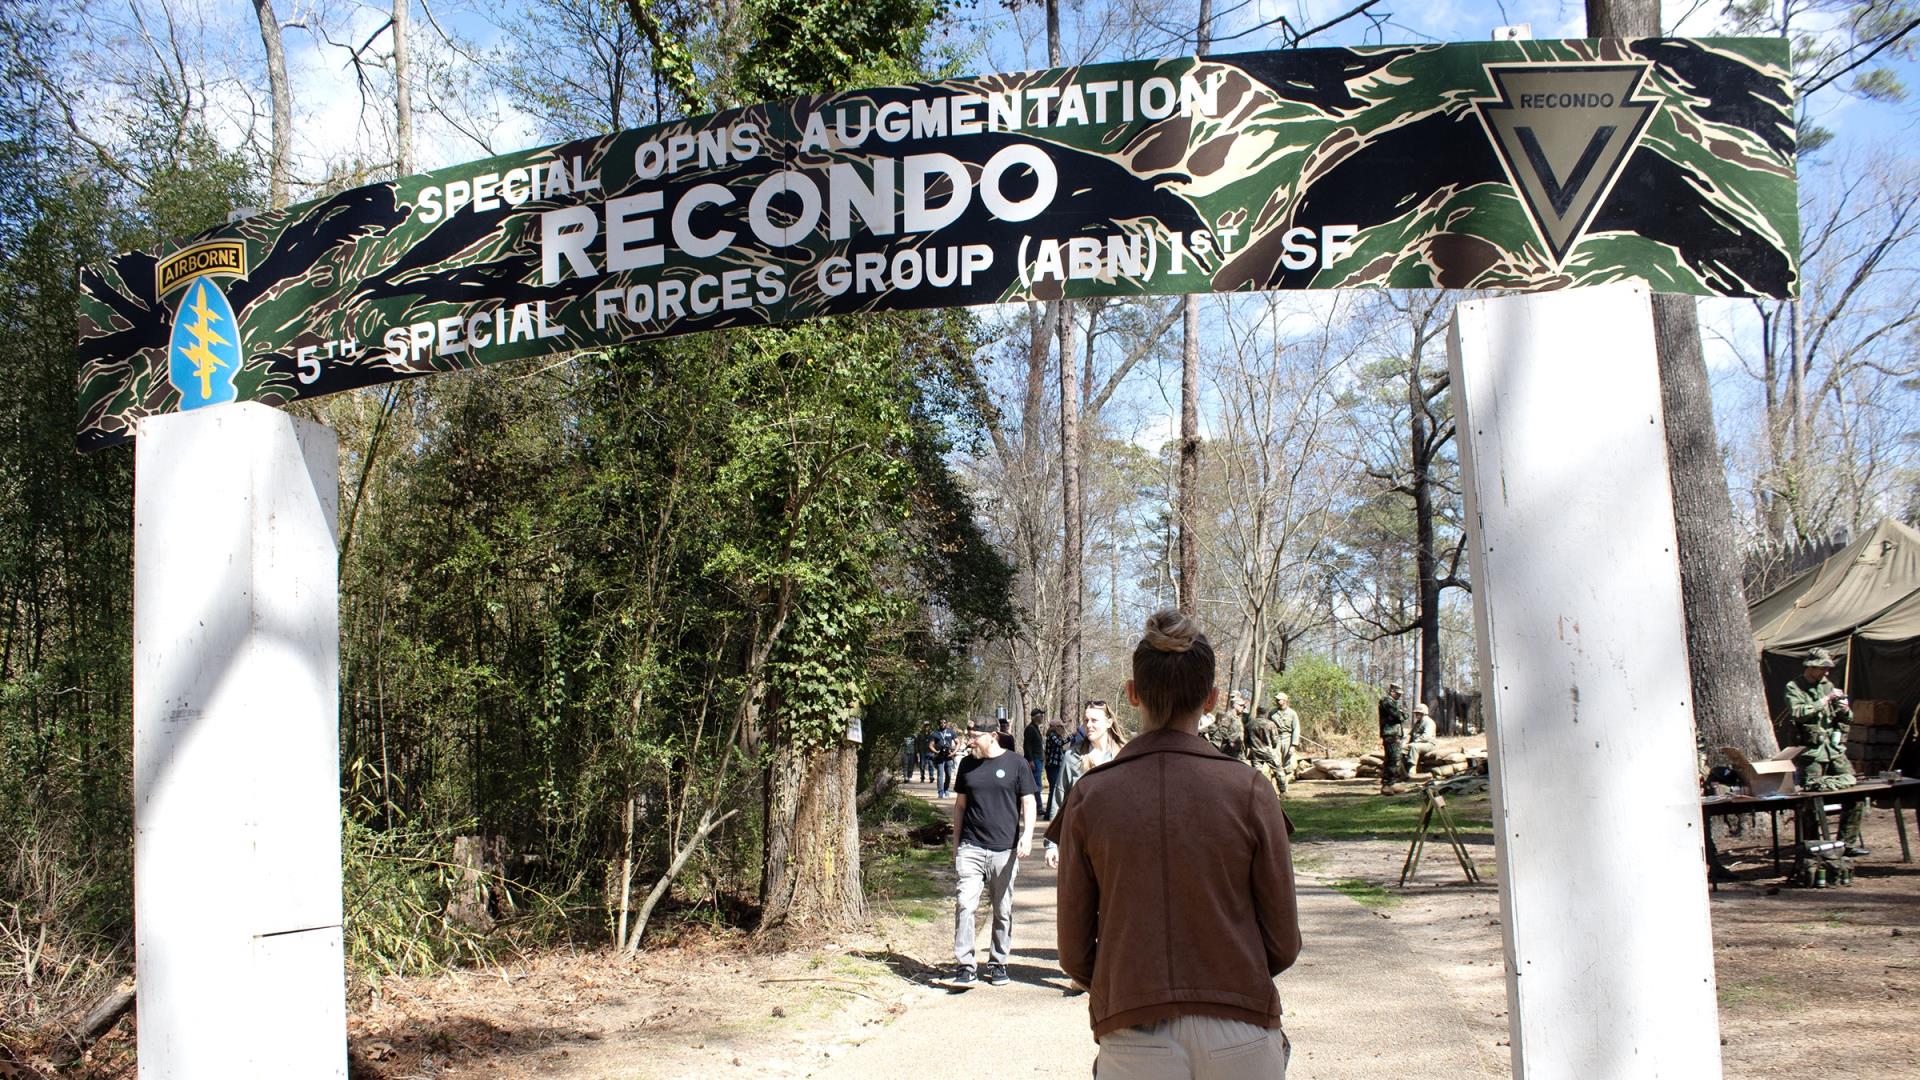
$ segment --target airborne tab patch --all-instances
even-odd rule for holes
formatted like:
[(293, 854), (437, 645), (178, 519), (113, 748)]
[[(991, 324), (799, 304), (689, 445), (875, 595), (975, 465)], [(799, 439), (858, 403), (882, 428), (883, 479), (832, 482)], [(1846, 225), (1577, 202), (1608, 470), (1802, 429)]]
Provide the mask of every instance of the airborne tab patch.
[(245, 244), (237, 241), (211, 241), (189, 247), (159, 260), (156, 267), (157, 295), (164, 296), (176, 288), (196, 278), (209, 275), (243, 277), (247, 274)]
[(1553, 261), (1559, 266), (1614, 183), (1659, 102), (1631, 100), (1650, 65), (1642, 64), (1523, 65), (1485, 67), (1499, 97), (1476, 99), (1475, 105), (1505, 167)]

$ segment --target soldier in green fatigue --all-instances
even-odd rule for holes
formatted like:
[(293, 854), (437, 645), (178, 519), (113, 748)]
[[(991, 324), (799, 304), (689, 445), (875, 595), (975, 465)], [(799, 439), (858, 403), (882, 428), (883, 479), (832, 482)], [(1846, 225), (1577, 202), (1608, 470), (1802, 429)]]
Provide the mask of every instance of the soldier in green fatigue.
[[(1806, 748), (1795, 758), (1795, 766), (1803, 771), (1805, 789), (1813, 791), (1834, 791), (1853, 786), (1857, 782), (1846, 754), (1846, 743), (1853, 716), (1846, 696), (1826, 678), (1836, 663), (1830, 651), (1819, 647), (1808, 656), (1801, 675), (1790, 680), (1783, 691), (1796, 743)], [(1844, 813), (1840, 831), (1846, 855), (1856, 857), (1869, 855), (1860, 835), (1865, 803), (1855, 800)], [(1802, 805), (1801, 837), (1826, 837), (1826, 819), (1822, 807)]]
[(1278, 795), (1286, 792), (1286, 779), (1281, 767), (1283, 759), (1279, 726), (1269, 714), (1260, 714), (1247, 721), (1245, 728), (1247, 761), (1268, 780)]
[(1389, 683), (1387, 696), (1380, 699), (1378, 705), (1378, 721), (1383, 750), (1380, 772), (1383, 792), (1405, 777), (1404, 747), (1408, 730), (1407, 717), (1401, 702), (1402, 687), (1397, 683)]
[(1437, 751), (1436, 725), (1426, 704), (1419, 703), (1414, 706), (1409, 740), (1406, 745), (1406, 774), (1410, 778), (1414, 770), (1420, 763), (1422, 753)]
[(1217, 749), (1228, 756), (1240, 760), (1245, 760), (1245, 729), (1246, 695), (1237, 689), (1232, 695), (1232, 705), (1227, 711), (1217, 716), (1211, 724), (1204, 723), (1199, 733)]
[(1300, 719), (1296, 711), (1292, 709), (1289, 695), (1282, 691), (1276, 691), (1274, 695), (1275, 705), (1272, 716), (1278, 729), (1281, 751), (1281, 774), (1284, 782), (1293, 772), (1296, 747), (1299, 743), (1301, 732)]

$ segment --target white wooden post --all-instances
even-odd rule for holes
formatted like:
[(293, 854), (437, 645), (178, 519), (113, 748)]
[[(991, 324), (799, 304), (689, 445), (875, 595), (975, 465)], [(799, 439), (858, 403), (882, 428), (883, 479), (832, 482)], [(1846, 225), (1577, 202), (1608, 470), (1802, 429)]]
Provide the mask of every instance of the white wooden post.
[(232, 1077), (346, 1077), (338, 770), (337, 439), (329, 429), (257, 403), (148, 418), (139, 425), (136, 454), (134, 707), (135, 907), (139, 1071), (144, 1080)]
[(1487, 710), (1515, 1080), (1701, 1080), (1721, 1076), (1715, 983), (1682, 606), (1649, 293), (1643, 285), (1626, 285), (1462, 303), (1450, 331), (1449, 352), (1464, 478), (1481, 679)]

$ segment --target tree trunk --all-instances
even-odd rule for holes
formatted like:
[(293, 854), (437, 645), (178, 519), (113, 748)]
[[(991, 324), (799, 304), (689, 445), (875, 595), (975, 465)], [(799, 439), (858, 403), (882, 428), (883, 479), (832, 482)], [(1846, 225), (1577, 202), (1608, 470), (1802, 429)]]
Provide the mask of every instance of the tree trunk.
[(763, 870), (763, 911), (756, 937), (770, 943), (842, 931), (861, 924), (867, 910), (861, 885), (857, 801), (857, 753), (855, 745), (843, 740), (826, 749), (802, 750), (783, 740), (768, 770), (766, 855)]
[(1655, 295), (1653, 302), (1677, 539), (1696, 728), (1705, 735), (1708, 747), (1736, 746), (1752, 758), (1769, 757), (1780, 749), (1766, 703), (1741, 574), (1742, 561), (1734, 540), (1733, 513), (1713, 420), (1710, 382), (1701, 349), (1695, 299), (1687, 296)]
[[(1080, 666), (1083, 577), (1082, 559), (1084, 510), (1081, 492), (1080, 386), (1073, 350), (1073, 310), (1064, 295), (1055, 304), (1060, 396), (1060, 427), (1063, 485), (1064, 548), (1062, 563), (1062, 611), (1061, 666), (1058, 710), (1070, 730), (1078, 724), (1081, 693)], [(1056, 67), (1064, 63), (1059, 17), (1059, 0), (1047, 0), (1046, 9), (1049, 63)]]
[(1176, 502), (1178, 557), (1176, 593), (1179, 609), (1191, 617), (1197, 613), (1198, 562), (1197, 539), (1197, 511), (1199, 454), (1200, 450), (1197, 419), (1199, 310), (1197, 296), (1190, 294), (1183, 298), (1184, 333), (1183, 338), (1179, 459)]
[(401, 177), (413, 173), (413, 121), (410, 86), (410, 56), (408, 40), (411, 0), (394, 0), (392, 7), (396, 122), (396, 171)]
[[(1712, 414), (1711, 387), (1701, 348), (1696, 301), (1690, 296), (1654, 295), (1653, 314), (1675, 513), (1677, 542), (1696, 727), (1710, 747), (1733, 745), (1752, 757), (1770, 756), (1780, 748), (1768, 714), (1740, 571), (1742, 563), (1734, 541), (1732, 506)], [(1618, 37), (1657, 36), (1660, 32), (1660, 0), (1587, 0), (1588, 30), (1592, 36)]]
[[(1197, 615), (1198, 561), (1197, 524), (1198, 471), (1200, 450), (1197, 413), (1199, 370), (1199, 297), (1189, 293), (1183, 300), (1183, 337), (1180, 430), (1180, 449), (1176, 511), (1178, 526), (1178, 565), (1176, 595), (1179, 609), (1190, 617)], [(1211, 0), (1200, 0), (1196, 33), (1196, 55), (1206, 56), (1210, 43)]]
[(1058, 330), (1064, 529), (1060, 706), (1062, 717), (1070, 729), (1078, 723), (1081, 697), (1081, 669), (1083, 577), (1083, 536), (1084, 510), (1081, 487), (1081, 439), (1078, 376), (1074, 353), (1073, 316), (1067, 300), (1058, 301), (1061, 309)]
[(287, 205), (290, 169), (291, 141), (291, 101), (286, 65), (279, 24), (270, 0), (254, 0), (255, 10), (266, 55), (272, 111), (271, 124), (272, 140), (269, 165), (270, 191), (270, 208), (279, 210)]
[(1419, 660), (1414, 689), (1416, 702), (1435, 702), (1439, 698), (1441, 672), (1439, 583), (1437, 579), (1436, 530), (1432, 472), (1437, 443), (1429, 426), (1430, 418), (1422, 369), (1428, 320), (1423, 319), (1414, 325), (1408, 386), (1411, 427), (1410, 459), (1411, 467), (1410, 485), (1414, 503), (1416, 530), (1416, 593)]

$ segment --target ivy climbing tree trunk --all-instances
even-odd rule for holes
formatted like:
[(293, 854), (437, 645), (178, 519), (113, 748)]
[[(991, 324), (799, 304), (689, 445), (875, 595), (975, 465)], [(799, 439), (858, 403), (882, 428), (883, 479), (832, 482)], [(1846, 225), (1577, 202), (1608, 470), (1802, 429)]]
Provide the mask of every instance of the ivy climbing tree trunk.
[[(1711, 386), (1704, 362), (1695, 300), (1690, 296), (1654, 295), (1654, 323), (1673, 498), (1695, 723), (1710, 747), (1734, 745), (1750, 756), (1769, 756), (1779, 749), (1769, 716), (1740, 573), (1742, 562), (1735, 541), (1732, 506), (1712, 414)], [(1588, 33), (1597, 37), (1656, 37), (1661, 31), (1660, 0), (1587, 0)]]

